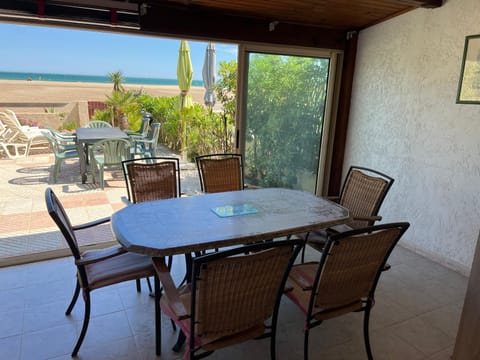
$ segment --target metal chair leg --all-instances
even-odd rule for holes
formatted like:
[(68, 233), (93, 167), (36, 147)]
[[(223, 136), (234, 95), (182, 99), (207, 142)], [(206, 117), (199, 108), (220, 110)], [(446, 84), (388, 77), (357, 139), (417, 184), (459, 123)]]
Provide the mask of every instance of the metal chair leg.
[(274, 326), (271, 331), (272, 331), (271, 335), (270, 344), (270, 348), (271, 360), (275, 360), (276, 358), (276, 325), (274, 325)]
[(65, 313), (65, 315), (70, 315), (70, 314), (74, 307), (78, 298), (80, 291), (80, 285), (77, 277), (76, 286), (72, 299)]
[(305, 331), (304, 342), (304, 360), (308, 360), (308, 346), (309, 330), (307, 327)]
[(180, 331), (178, 336), (177, 341), (171, 350), (177, 353), (180, 352), (185, 342), (186, 338), (185, 333), (184, 335), (183, 331)]
[(140, 279), (136, 279), (136, 289), (139, 294), (141, 291), (141, 286)]
[(369, 360), (373, 360), (373, 357), (370, 344), (369, 335), (369, 320), (371, 308), (371, 302), (369, 299), (369, 301), (364, 312), (364, 330), (364, 339), (367, 356)]
[(89, 292), (85, 292), (84, 296), (85, 306), (85, 311), (83, 324), (81, 332), (73, 351), (71, 355), (72, 357), (76, 357), (86, 334), (87, 328), (88, 328), (90, 313), (90, 296)]

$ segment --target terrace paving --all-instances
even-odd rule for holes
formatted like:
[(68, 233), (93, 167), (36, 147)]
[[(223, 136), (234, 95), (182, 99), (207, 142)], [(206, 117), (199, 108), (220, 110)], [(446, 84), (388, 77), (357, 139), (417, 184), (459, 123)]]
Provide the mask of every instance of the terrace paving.
[[(126, 205), (121, 199), (126, 197), (125, 183), (121, 169), (105, 172), (105, 191), (91, 181), (90, 175), (86, 184), (81, 183), (78, 160), (68, 160), (62, 165), (57, 184), (54, 184), (51, 174), (53, 169), (54, 157), (50, 152), (13, 160), (0, 158), (0, 267), (16, 262), (29, 262), (32, 254), (36, 254), (35, 260), (59, 255), (53, 255), (52, 251), (66, 248), (66, 243), (45, 209), (44, 192), (47, 187), (51, 187), (62, 202), (73, 224), (80, 224), (110, 215)], [(197, 194), (200, 188), (197, 171), (194, 164), (181, 161), (181, 190), (186, 195)], [(109, 224), (103, 226), (105, 231), (86, 232), (79, 242), (83, 245), (110, 240)], [(159, 144), (157, 156), (180, 156)]]

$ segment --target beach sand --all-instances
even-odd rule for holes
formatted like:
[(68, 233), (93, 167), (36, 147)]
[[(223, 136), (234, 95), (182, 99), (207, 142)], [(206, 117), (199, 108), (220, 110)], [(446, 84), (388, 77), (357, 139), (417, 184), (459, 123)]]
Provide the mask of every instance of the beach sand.
[[(46, 104), (57, 104), (81, 101), (105, 101), (107, 95), (112, 92), (113, 86), (111, 83), (81, 83), (42, 81), (34, 80), (33, 81), (21, 80), (0, 80), (0, 112), (2, 108), (12, 108), (14, 111), (18, 109), (29, 107), (29, 108), (42, 107)], [(124, 84), (124, 88), (128, 90), (137, 90), (142, 89), (148, 94), (155, 96), (173, 96), (178, 95), (180, 91), (177, 85), (134, 85)], [(203, 97), (206, 90), (202, 87), (192, 87), (190, 92), (194, 102), (203, 104)]]

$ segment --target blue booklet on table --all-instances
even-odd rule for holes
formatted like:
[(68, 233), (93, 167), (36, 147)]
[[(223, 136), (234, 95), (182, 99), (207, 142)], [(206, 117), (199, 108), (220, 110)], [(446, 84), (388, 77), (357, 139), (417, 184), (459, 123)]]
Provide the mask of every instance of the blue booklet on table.
[(227, 217), (243, 215), (250, 214), (258, 213), (258, 211), (255, 207), (250, 204), (240, 204), (236, 205), (229, 205), (212, 208), (213, 212), (220, 217)]

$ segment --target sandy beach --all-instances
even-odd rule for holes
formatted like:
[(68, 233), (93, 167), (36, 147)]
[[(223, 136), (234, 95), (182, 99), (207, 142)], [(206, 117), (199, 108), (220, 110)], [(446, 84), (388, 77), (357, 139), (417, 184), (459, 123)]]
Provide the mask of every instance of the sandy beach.
[[(75, 83), (67, 82), (12, 80), (0, 80), (0, 108), (11, 108), (34, 107), (36, 103), (40, 108), (42, 104), (55, 103), (67, 103), (79, 101), (104, 101), (107, 94), (111, 93), (113, 85), (109, 83)], [(134, 85), (124, 84), (124, 88), (130, 90), (134, 90), (142, 89), (147, 93), (153, 96), (174, 96), (180, 93), (178, 86), (168, 85)], [(202, 87), (192, 87), (190, 92), (194, 101), (203, 104), (203, 97), (206, 90)]]

